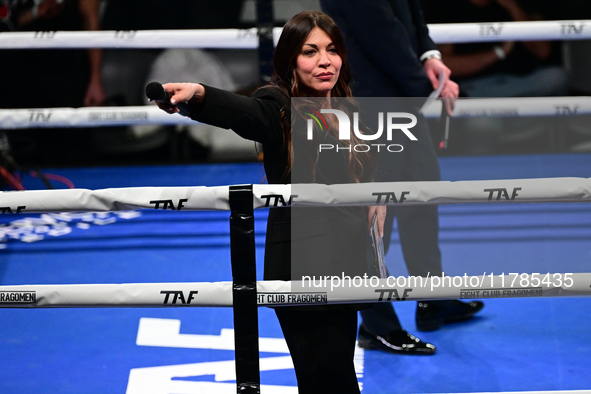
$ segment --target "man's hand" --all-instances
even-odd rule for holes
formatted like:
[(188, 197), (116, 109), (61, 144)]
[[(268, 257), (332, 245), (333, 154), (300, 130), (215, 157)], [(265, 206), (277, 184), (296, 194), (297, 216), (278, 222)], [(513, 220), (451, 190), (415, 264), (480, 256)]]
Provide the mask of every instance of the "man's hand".
[(423, 66), (434, 90), (439, 89), (439, 78), (440, 74), (443, 74), (443, 83), (444, 85), (440, 95), (443, 99), (443, 102), (446, 108), (448, 115), (452, 116), (455, 105), (455, 100), (459, 95), (459, 86), (454, 82), (450, 80), (451, 70), (440, 60), (432, 57), (424, 62)]

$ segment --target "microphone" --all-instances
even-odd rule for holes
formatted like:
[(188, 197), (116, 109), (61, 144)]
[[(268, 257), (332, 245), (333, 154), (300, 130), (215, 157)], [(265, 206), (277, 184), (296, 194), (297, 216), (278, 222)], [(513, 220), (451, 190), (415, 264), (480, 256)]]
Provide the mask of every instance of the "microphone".
[(178, 103), (174, 105), (170, 102), (171, 95), (167, 92), (159, 82), (151, 82), (146, 85), (145, 89), (145, 93), (147, 97), (151, 100), (158, 101), (164, 104), (175, 106), (179, 109), (180, 114), (185, 116), (190, 117), (190, 111), (186, 103)]
[(439, 127), (441, 128), (441, 137), (439, 145), (439, 149), (447, 149), (448, 145), (449, 133), (450, 117), (446, 110), (444, 101), (442, 99), (442, 106), (439, 123)]

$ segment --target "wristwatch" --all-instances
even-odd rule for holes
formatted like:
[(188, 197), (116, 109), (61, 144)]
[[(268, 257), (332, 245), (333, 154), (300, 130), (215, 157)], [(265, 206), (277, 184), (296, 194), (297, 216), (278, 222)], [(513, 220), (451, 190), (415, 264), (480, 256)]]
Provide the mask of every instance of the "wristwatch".
[(506, 58), (506, 54), (504, 50), (503, 50), (501, 46), (494, 46), (493, 50), (494, 50), (495, 53), (499, 60), (503, 60)]
[(423, 63), (428, 60), (434, 58), (440, 60), (442, 59), (442, 55), (441, 55), (440, 51), (436, 50), (430, 50), (428, 51), (427, 51), (421, 55), (420, 60)]

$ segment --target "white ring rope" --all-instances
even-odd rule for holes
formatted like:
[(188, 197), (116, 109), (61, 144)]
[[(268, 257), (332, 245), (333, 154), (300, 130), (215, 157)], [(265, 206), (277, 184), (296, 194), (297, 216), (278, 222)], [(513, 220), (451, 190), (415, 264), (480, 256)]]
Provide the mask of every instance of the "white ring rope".
[[(543, 297), (591, 296), (591, 273), (540, 274), (461, 276), (421, 277), (392, 277), (383, 279), (364, 277), (334, 277), (328, 280), (280, 281), (257, 281), (258, 306), (313, 305), (439, 299)], [(150, 307), (169, 306), (232, 307), (232, 282), (160, 283), (38, 285), (0, 286), (0, 307)]]
[[(58, 31), (16, 32), (0, 33), (0, 49), (29, 49), (50, 48), (57, 49), (112, 48), (208, 48), (231, 49), (258, 49), (258, 42), (257, 29), (251, 29), (172, 30), (131, 30), (109, 31)], [(281, 28), (274, 28), (274, 38), (276, 43), (281, 32)]]
[[(49, 31), (27, 32), (0, 32), (0, 49), (72, 48), (196, 48), (253, 49), (258, 47), (257, 28), (246, 29), (177, 30), (135, 30), (103, 31)], [(536, 40), (578, 40), (591, 38), (590, 20), (562, 20), (555, 21), (505, 22), (479, 23), (428, 24), (430, 35), (435, 43), (451, 43)], [(276, 43), (281, 32), (281, 28), (273, 28), (273, 36)]]
[[(301, 282), (265, 281), (257, 283), (258, 306), (330, 304), (431, 299), (541, 297), (591, 295), (591, 273), (513, 274), (498, 276), (485, 274), (481, 276), (401, 277), (384, 279), (346, 276), (326, 278), (302, 278)], [(344, 185), (253, 185), (254, 207), (280, 206), (298, 203), (309, 205), (393, 204), (487, 202), (591, 201), (591, 179), (577, 178), (548, 178), (489, 181), (371, 183)], [(214, 283), (170, 283), (0, 286), (0, 307), (90, 307), (221, 306), (232, 306), (232, 282), (218, 282)], [(94, 191), (80, 189), (40, 191), (4, 192), (0, 194), (0, 208), (3, 213), (18, 211), (86, 211), (146, 208), (185, 210), (190, 209), (229, 209), (229, 186), (216, 187), (107, 189)], [(291, 195), (294, 188), (298, 195)]]
[[(186, 117), (178, 115), (171, 116), (153, 105), (144, 106), (108, 107), (58, 108), (20, 109), (0, 109), (0, 129), (17, 129), (71, 127), (88, 127), (121, 126), (150, 124), (171, 125), (194, 125), (196, 122)], [(457, 99), (453, 118), (488, 117), (520, 117), (543, 116), (591, 115), (591, 97), (585, 96), (577, 97), (543, 97), (521, 98), (483, 98)], [(426, 107), (423, 113), (426, 118), (439, 118), (441, 110), (441, 101), (435, 101)]]
[(428, 24), (429, 34), (436, 44), (447, 43), (485, 42), (506, 41), (551, 40), (578, 40), (591, 38), (591, 20), (562, 20), (558, 21), (501, 22), (484, 23)]
[[(591, 178), (564, 178), (515, 179), (474, 181), (385, 182), (334, 185), (312, 184), (282, 185), (253, 185), (254, 208), (299, 206), (401, 205), (479, 203), (590, 202), (591, 198)], [(73, 189), (20, 191), (0, 192), (0, 213), (45, 212), (87, 212), (133, 210), (143, 208), (169, 210), (229, 210), (229, 186), (211, 187), (148, 187), (103, 189), (97, 190)]]
[(171, 116), (152, 104), (144, 106), (104, 107), (25, 109), (0, 109), (0, 129), (43, 128), (66, 127), (86, 127), (119, 126), (152, 124), (169, 125), (195, 125), (195, 121), (183, 116)]

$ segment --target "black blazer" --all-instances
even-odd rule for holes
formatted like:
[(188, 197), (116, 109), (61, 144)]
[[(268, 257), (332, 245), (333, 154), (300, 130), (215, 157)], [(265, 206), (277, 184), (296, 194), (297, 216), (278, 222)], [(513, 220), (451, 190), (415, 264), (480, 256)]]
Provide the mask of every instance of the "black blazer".
[[(269, 280), (301, 280), (302, 275), (315, 276), (338, 275), (359, 276), (375, 274), (373, 263), (367, 261), (367, 227), (364, 207), (316, 208), (270, 208), (267, 230), (265, 250), (265, 268), (264, 279)], [(205, 85), (205, 99), (200, 105), (191, 105), (191, 119), (232, 130), (242, 137), (259, 142), (263, 145), (265, 171), (269, 183), (282, 184), (291, 184), (291, 172), (286, 172), (288, 154), (286, 148), (280, 113), (285, 112), (290, 120), (290, 102), (278, 88), (270, 87), (260, 88), (251, 99)], [(316, 183), (340, 183), (349, 182), (346, 154), (324, 156), (316, 161)], [(306, 160), (300, 156), (305, 150), (302, 131), (293, 130), (292, 137), (296, 162)], [(326, 134), (334, 144), (340, 142)]]
[(321, 0), (322, 9), (332, 17), (340, 28), (346, 40), (348, 58), (353, 74), (352, 90), (356, 97), (426, 97), (432, 92), (432, 87), (419, 59), (422, 54), (429, 50), (438, 49), (430, 37), (418, 0)]

